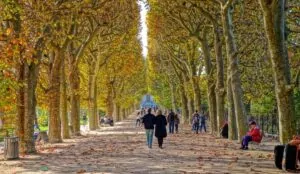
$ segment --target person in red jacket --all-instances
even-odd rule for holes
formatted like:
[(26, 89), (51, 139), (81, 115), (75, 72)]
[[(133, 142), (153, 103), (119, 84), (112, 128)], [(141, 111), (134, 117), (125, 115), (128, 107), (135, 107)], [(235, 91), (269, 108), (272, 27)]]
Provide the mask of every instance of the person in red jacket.
[(262, 138), (261, 135), (259, 127), (257, 126), (255, 121), (252, 121), (250, 124), (250, 130), (247, 134), (247, 135), (243, 137), (241, 147), (241, 148), (239, 149), (248, 150), (248, 143), (252, 141), (254, 141), (260, 143)]

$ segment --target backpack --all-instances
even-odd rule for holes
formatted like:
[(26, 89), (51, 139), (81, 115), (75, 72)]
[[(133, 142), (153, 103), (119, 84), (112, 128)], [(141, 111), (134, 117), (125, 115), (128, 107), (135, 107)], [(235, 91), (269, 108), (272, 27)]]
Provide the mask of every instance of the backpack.
[(174, 121), (175, 119), (175, 115), (172, 111), (169, 116), (170, 118), (169, 117), (170, 121)]
[(193, 117), (193, 123), (199, 123), (199, 115), (197, 114), (196, 113)]

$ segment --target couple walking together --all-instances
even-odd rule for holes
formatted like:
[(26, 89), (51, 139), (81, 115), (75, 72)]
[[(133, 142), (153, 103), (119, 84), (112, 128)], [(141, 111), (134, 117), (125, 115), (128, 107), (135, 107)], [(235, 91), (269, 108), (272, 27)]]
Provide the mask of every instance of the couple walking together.
[(155, 117), (152, 113), (151, 115), (151, 109), (152, 108), (148, 109), (148, 113), (143, 117), (142, 122), (144, 125), (146, 131), (147, 141), (148, 148), (152, 148), (152, 144), (154, 129), (155, 127), (155, 136), (157, 137), (158, 141), (159, 148), (161, 148), (162, 150), (163, 140), (167, 135), (166, 127), (167, 123), (166, 117), (163, 115), (161, 110), (157, 110), (156, 116)]

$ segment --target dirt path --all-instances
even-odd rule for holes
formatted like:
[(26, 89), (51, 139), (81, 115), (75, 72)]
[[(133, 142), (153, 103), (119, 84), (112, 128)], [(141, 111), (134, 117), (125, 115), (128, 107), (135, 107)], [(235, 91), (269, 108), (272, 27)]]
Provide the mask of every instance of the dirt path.
[(115, 127), (105, 127), (100, 130), (91, 132), (87, 135), (70, 140), (66, 140), (65, 143), (59, 144), (38, 146), (39, 155), (23, 156), (19, 161), (3, 161), (1, 154), (0, 157), (0, 174), (23, 173), (123, 173), (140, 173), (144, 174), (151, 173), (163, 174), (174, 173), (251, 173), (280, 173), (280, 170), (275, 169), (273, 162), (272, 147), (264, 146), (258, 147), (266, 150), (256, 151), (258, 150), (241, 151), (238, 144), (227, 140), (215, 138), (208, 134), (192, 134), (187, 126), (179, 134), (173, 135), (168, 135), (164, 145), (165, 149), (162, 150), (158, 148), (156, 138), (154, 138), (153, 150), (146, 149), (144, 130), (141, 128), (135, 128), (134, 119), (129, 119), (122, 122), (117, 123)]

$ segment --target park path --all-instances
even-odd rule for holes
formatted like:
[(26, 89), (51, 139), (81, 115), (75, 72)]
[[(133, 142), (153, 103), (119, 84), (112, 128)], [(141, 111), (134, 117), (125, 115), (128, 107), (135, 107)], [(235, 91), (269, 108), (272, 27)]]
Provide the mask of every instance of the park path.
[(182, 128), (179, 134), (169, 135), (165, 140), (164, 149), (159, 149), (155, 137), (153, 149), (146, 148), (145, 137), (143, 128), (135, 128), (134, 114), (130, 118), (118, 123), (113, 127), (104, 127), (99, 130), (90, 132), (83, 136), (77, 137), (60, 144), (38, 146), (38, 155), (22, 156), (21, 160), (13, 161), (4, 161), (0, 154), (0, 174), (27, 173), (55, 173), (59, 174), (68, 173), (118, 173), (123, 174), (130, 173), (138, 173), (145, 174), (150, 173), (157, 174), (180, 173), (209, 173), (213, 174), (220, 173), (252, 173), (254, 174), (281, 173), (281, 171), (276, 169), (273, 164), (273, 160), (272, 147), (263, 144), (258, 150), (240, 151), (238, 143), (232, 141), (216, 138), (208, 134), (192, 134), (188, 127)]

